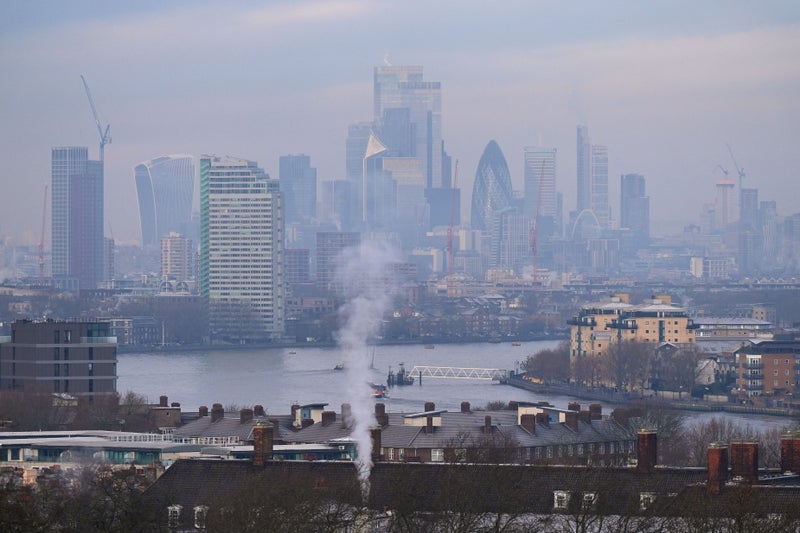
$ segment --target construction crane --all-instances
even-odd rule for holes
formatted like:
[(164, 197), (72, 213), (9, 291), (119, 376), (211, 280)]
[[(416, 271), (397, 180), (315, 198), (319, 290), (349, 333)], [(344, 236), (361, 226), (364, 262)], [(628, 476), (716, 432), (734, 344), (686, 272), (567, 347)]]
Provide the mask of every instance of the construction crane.
[(448, 264), (447, 287), (447, 293), (448, 297), (454, 296), (454, 251), (453, 232), (456, 209), (457, 209), (457, 190), (458, 168), (458, 160), (455, 161), (454, 176), (452, 187), (450, 222), (448, 227), (447, 236), (447, 258)]
[(110, 124), (107, 124), (104, 129), (100, 120), (88, 85), (83, 75), (81, 77), (96, 125), (100, 139), (99, 150), (100, 161), (104, 162), (104, 146), (111, 143), (110, 128)]
[[(731, 157), (731, 159), (738, 174), (739, 180), (739, 188), (741, 192), (744, 179), (746, 175), (743, 169), (739, 167), (732, 150), (729, 144), (726, 143), (727, 148)], [(727, 171), (725, 174), (727, 175)]]
[(40, 239), (38, 246), (38, 277), (39, 285), (43, 287), (44, 281), (44, 245), (46, 221), (47, 204), (48, 184), (45, 184), (43, 198), (42, 219)]

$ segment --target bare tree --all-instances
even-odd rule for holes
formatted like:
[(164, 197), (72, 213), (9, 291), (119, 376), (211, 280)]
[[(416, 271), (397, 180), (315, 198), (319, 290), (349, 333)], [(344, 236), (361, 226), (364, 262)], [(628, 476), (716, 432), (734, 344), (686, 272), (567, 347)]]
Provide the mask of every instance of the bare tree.
[(548, 349), (542, 350), (533, 355), (528, 357), (523, 366), (526, 372), (545, 381), (565, 381), (569, 379), (569, 345), (567, 341), (561, 343), (554, 349)]
[(633, 390), (637, 387), (641, 388), (645, 387), (649, 377), (650, 364), (652, 357), (652, 348), (649, 344), (632, 341), (620, 341), (610, 345), (602, 357), (604, 374), (605, 379), (612, 384), (621, 392), (627, 392)]

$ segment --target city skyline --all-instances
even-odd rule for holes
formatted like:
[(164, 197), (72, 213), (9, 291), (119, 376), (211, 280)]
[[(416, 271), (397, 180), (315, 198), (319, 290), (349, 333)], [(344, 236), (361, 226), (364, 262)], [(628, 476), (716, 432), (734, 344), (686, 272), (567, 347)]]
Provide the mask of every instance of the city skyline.
[[(800, 80), (793, 60), (800, 48), (800, 9), (788, 2), (749, 7), (746, 3), (671, 4), (551, 5), (515, 4), (491, 9), (453, 3), (388, 5), (355, 1), (295, 4), (277, 2), (260, 9), (236, 3), (221, 11), (211, 4), (177, 3), (166, 8), (154, 3), (115, 7), (80, 1), (69, 10), (52, 5), (43, 16), (33, 4), (0, 7), (3, 79), (2, 155), (7, 162), (0, 218), (0, 234), (31, 245), (39, 241), (42, 191), (49, 173), (49, 150), (54, 146), (90, 146), (89, 158), (96, 158), (97, 133), (79, 76), (85, 74), (104, 124), (110, 122), (115, 141), (106, 147), (106, 231), (125, 244), (141, 241), (131, 168), (162, 153), (219, 153), (261, 161), (267, 173), (277, 175), (280, 155), (305, 152), (314, 161), (320, 183), (346, 177), (344, 149), (348, 126), (373, 115), (373, 68), (382, 64), (424, 66), (426, 78), (441, 82), (442, 134), (450, 156), (461, 161), (462, 215), (469, 218), (470, 192), (477, 162), (487, 141), (496, 139), (508, 159), (514, 190), (523, 190), (524, 146), (549, 145), (560, 151), (557, 181), (567, 211), (575, 205), (574, 125), (588, 124), (594, 140), (609, 148), (609, 177), (636, 172), (647, 176), (654, 236), (696, 221), (703, 203), (713, 201), (720, 165), (734, 172), (727, 142), (748, 174), (743, 186), (758, 189), (760, 198), (777, 200), (781, 216), (800, 211), (800, 195), (790, 195), (800, 163), (796, 150), (800, 112), (795, 102)], [(487, 30), (473, 45), (449, 38), (458, 35)], [(618, 215), (616, 180), (609, 180), (613, 219)], [(236, 35), (203, 31), (221, 23), (237, 29)], [(211, 130), (204, 126), (208, 112), (222, 117)], [(687, 187), (695, 187), (691, 202), (680, 197)]]

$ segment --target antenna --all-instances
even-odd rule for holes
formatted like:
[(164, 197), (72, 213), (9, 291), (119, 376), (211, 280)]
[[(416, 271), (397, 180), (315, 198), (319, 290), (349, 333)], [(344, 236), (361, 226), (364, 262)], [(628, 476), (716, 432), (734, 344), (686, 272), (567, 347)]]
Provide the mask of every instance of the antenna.
[(110, 130), (110, 124), (106, 125), (104, 129), (100, 120), (88, 85), (83, 75), (80, 75), (93, 115), (97, 128), (100, 139), (99, 148), (100, 161), (104, 162), (104, 146), (111, 143)]

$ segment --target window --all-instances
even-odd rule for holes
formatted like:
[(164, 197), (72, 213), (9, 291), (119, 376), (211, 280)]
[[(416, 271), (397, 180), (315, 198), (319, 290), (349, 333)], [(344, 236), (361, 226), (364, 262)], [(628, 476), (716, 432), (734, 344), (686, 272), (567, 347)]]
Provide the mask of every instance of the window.
[(640, 494), (640, 510), (644, 511), (651, 507), (655, 500), (656, 495), (652, 492), (644, 492)]
[(444, 460), (444, 450), (442, 449), (432, 449), (431, 452), (431, 461), (434, 462), (443, 462)]
[(387, 460), (389, 461), (393, 461), (394, 459), (394, 448), (388, 448)]
[(553, 458), (553, 448), (552, 446), (548, 446), (546, 449), (547, 458)]
[(180, 520), (180, 514), (183, 506), (177, 505), (172, 505), (167, 508), (168, 512), (168, 523), (170, 528), (175, 528), (179, 526)]
[(582, 500), (582, 508), (585, 510), (589, 510), (594, 509), (597, 501), (597, 493), (593, 492), (583, 493)]
[(605, 453), (605, 445), (604, 443), (600, 443), (598, 447), (598, 452), (600, 455), (604, 455)]
[(567, 510), (569, 505), (570, 497), (569, 492), (563, 491), (554, 491), (554, 510)]
[(578, 444), (577, 447), (577, 455), (579, 456), (583, 456), (584, 454), (584, 445), (582, 444)]
[(202, 505), (194, 507), (194, 527), (197, 529), (206, 529), (206, 518), (208, 510), (208, 506)]

